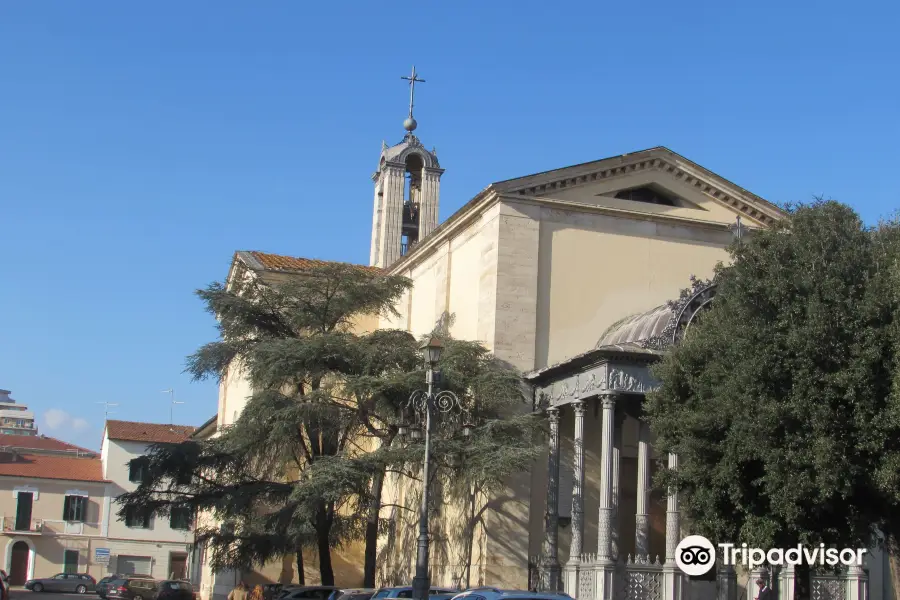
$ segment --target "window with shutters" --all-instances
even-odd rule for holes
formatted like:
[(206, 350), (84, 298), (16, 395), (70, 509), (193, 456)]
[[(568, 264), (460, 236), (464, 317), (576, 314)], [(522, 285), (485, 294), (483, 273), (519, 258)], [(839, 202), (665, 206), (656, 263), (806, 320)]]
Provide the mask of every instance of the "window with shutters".
[(145, 457), (140, 457), (130, 461), (129, 466), (129, 481), (136, 483), (142, 483), (148, 479), (149, 475), (149, 460)]
[(150, 514), (144, 511), (141, 511), (134, 507), (128, 507), (126, 510), (126, 514), (125, 523), (127, 527), (148, 529), (150, 525)]
[(183, 530), (190, 530), (192, 521), (192, 510), (188, 507), (173, 507), (170, 516), (170, 526), (172, 529)]
[(87, 503), (88, 498), (84, 496), (66, 495), (64, 501), (63, 519), (70, 522), (85, 522)]

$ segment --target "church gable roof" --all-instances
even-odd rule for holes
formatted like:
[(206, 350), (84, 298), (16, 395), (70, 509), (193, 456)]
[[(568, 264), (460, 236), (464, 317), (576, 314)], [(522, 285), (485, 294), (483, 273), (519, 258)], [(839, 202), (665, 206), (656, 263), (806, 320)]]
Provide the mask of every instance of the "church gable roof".
[[(708, 211), (712, 208), (721, 213), (725, 210), (742, 215), (763, 226), (770, 225), (784, 216), (783, 211), (773, 204), (665, 147), (657, 147), (640, 151), (494, 183), (491, 187), (499, 193), (511, 196), (545, 198), (567, 198), (580, 193), (601, 197), (614, 203), (634, 200), (662, 205), (680, 206)], [(688, 200), (670, 199), (674, 195), (652, 183), (627, 190), (635, 193), (624, 196), (618, 193), (632, 187), (625, 179), (639, 179), (641, 174), (656, 173), (655, 178), (681, 188), (691, 190), (691, 194), (703, 199), (705, 207)], [(624, 184), (619, 187), (609, 185), (612, 180), (621, 180)], [(609, 189), (596, 195), (591, 188)], [(666, 206), (657, 206), (653, 212), (666, 211)]]

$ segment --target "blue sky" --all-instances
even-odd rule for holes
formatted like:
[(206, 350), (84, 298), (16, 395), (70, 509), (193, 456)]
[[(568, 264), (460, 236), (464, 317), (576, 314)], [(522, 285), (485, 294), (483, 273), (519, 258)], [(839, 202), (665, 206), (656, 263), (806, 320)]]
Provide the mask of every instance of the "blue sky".
[(897, 25), (900, 13), (896, 3), (697, 2), (556, 2), (336, 3), (211, 1), (131, 3), (97, 2), (0, 2), (0, 236), (0, 385), (38, 412), (42, 432), (99, 448), (104, 401), (119, 403), (114, 418), (167, 422), (169, 414), (167, 387), (177, 391), (176, 423), (199, 424), (216, 411), (216, 385), (191, 383), (183, 373), (185, 356), (216, 336), (213, 322), (191, 291), (225, 277), (234, 250), (243, 249), (357, 262), (368, 261), (373, 173), (383, 139), (392, 145), (401, 139), (409, 88), (400, 79), (414, 62), (426, 83), (417, 87), (417, 132), (425, 144), (437, 146), (444, 173), (440, 215), (444, 219), (490, 182), (663, 144), (771, 201), (805, 201), (818, 194), (848, 202), (870, 223), (897, 207), (896, 141), (900, 135)]

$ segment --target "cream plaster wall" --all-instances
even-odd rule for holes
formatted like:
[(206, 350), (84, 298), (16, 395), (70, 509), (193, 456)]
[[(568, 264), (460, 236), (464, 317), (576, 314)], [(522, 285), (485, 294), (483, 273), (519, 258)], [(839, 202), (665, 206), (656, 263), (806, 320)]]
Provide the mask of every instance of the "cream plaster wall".
[[(106, 565), (94, 563), (93, 549), (98, 547), (111, 548), (111, 543), (103, 534), (103, 522), (109, 518), (107, 498), (109, 491), (106, 483), (10, 477), (0, 477), (0, 513), (6, 519), (15, 520), (18, 491), (29, 491), (34, 494), (32, 518), (42, 520), (41, 535), (22, 535), (12, 531), (4, 532), (0, 544), (4, 559), (4, 568), (9, 574), (11, 564), (13, 543), (24, 541), (31, 550), (29, 558), (28, 577), (49, 577), (63, 571), (65, 550), (76, 550), (79, 554), (78, 565), (79, 571), (88, 573), (99, 579), (108, 572)], [(88, 493), (87, 513), (83, 524), (73, 523), (68, 526), (62, 516), (66, 493)]]
[(57, 524), (63, 525), (63, 509), (66, 492), (87, 492), (88, 496), (87, 514), (85, 520), (85, 526), (93, 529), (95, 534), (99, 533), (99, 529), (102, 517), (102, 504), (104, 497), (105, 484), (93, 482), (65, 481), (2, 476), (0, 480), (0, 515), (14, 523), (18, 504), (17, 490), (34, 492), (32, 519), (46, 520), (52, 522), (55, 530)]
[(593, 348), (607, 327), (624, 317), (648, 310), (677, 298), (681, 289), (688, 287), (690, 276), (710, 277), (716, 264), (729, 258), (724, 248), (732, 241), (730, 232), (643, 220), (632, 220), (614, 216), (543, 208), (541, 212), (539, 298), (537, 309), (537, 322), (535, 368), (553, 364)]

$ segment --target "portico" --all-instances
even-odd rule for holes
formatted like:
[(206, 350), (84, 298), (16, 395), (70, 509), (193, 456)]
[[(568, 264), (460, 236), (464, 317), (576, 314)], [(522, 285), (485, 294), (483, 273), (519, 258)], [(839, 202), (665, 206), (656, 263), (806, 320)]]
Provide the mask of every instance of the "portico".
[[(678, 494), (673, 492), (665, 496), (652, 495), (651, 476), (660, 461), (677, 470), (677, 455), (660, 456), (654, 451), (651, 433), (642, 413), (643, 396), (657, 385), (649, 370), (671, 344), (676, 344), (698, 313), (710, 304), (716, 289), (714, 282), (694, 280), (678, 300), (620, 321), (606, 331), (593, 349), (566, 361), (528, 374), (525, 378), (534, 386), (535, 402), (546, 411), (550, 424), (545, 532), (541, 555), (541, 585), (551, 589), (561, 589), (581, 600), (680, 600), (688, 597), (688, 582), (675, 564), (675, 550), (681, 536)], [(570, 494), (563, 494), (570, 503), (569, 544), (564, 553), (559, 544), (561, 502), (561, 454), (563, 445), (570, 454)], [(733, 570), (720, 569), (720, 583), (693, 582), (691, 598), (713, 597), (735, 598), (736, 586)], [(585, 499), (595, 496), (597, 505), (588, 507)], [(596, 539), (585, 535), (588, 530), (596, 530)], [(594, 474), (592, 481), (585, 481), (588, 470)], [(593, 454), (586, 469), (586, 451)]]

